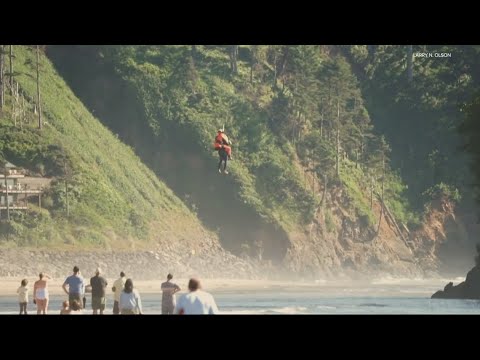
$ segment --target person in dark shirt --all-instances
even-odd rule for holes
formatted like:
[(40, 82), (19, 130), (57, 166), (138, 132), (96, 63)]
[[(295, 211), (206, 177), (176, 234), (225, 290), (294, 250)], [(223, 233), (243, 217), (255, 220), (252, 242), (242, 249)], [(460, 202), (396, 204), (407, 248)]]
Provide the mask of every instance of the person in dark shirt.
[(162, 296), (162, 314), (170, 315), (174, 313), (174, 310), (176, 301), (175, 297), (175, 293), (181, 290), (179, 286), (172, 282), (173, 275), (168, 273), (167, 281), (161, 284), (161, 289), (163, 293)]
[(105, 309), (106, 301), (105, 290), (108, 284), (105, 278), (101, 276), (101, 268), (96, 268), (95, 276), (90, 279), (90, 283), (92, 291), (92, 307), (94, 316), (99, 310), (102, 316)]

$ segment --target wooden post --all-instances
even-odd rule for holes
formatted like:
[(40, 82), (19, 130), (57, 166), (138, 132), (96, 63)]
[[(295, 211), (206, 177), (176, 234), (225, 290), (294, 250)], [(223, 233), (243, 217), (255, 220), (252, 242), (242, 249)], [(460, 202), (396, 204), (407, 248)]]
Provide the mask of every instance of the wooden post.
[(42, 205), (41, 204), (41, 194), (40, 192), (38, 199), (38, 202), (40, 209)]

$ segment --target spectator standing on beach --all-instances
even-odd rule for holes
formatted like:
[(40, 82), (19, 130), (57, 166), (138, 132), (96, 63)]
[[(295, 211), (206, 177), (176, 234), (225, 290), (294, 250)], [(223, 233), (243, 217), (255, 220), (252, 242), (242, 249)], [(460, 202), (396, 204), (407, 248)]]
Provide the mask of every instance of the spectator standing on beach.
[(17, 289), (18, 296), (20, 309), (20, 315), (23, 314), (27, 314), (28, 294), (29, 290), (27, 286), (28, 284), (28, 280), (24, 278), (21, 282), (21, 286)]
[(174, 312), (176, 300), (175, 297), (175, 293), (181, 290), (179, 286), (171, 281), (173, 277), (173, 274), (167, 274), (167, 281), (161, 284), (162, 296), (162, 314), (172, 315)]
[(120, 314), (120, 306), (119, 308), (120, 297), (125, 285), (126, 279), (126, 278), (124, 271), (120, 272), (120, 278), (115, 281), (113, 285), (112, 290), (114, 293), (114, 299), (113, 314)]
[(175, 308), (175, 314), (185, 315), (194, 314), (218, 314), (218, 308), (212, 295), (202, 290), (200, 280), (192, 277), (189, 281), (188, 287), (190, 292), (181, 296), (178, 301)]
[[(69, 302), (72, 306), (74, 300), (78, 301), (79, 307), (82, 302), (82, 297), (84, 294), (84, 290), (85, 286), (83, 277), (80, 275), (78, 266), (74, 266), (73, 271), (73, 275), (67, 277), (65, 281), (62, 286), (62, 287), (65, 292), (69, 297)], [(68, 285), (68, 291), (66, 286)]]
[(136, 289), (134, 289), (133, 283), (131, 279), (127, 279), (125, 283), (124, 289), (121, 294), (120, 299), (120, 304), (119, 302), (120, 310), (122, 315), (129, 315), (142, 314), (142, 307), (140, 295)]
[(39, 273), (39, 279), (34, 283), (33, 294), (33, 301), (37, 306), (37, 314), (47, 314), (48, 312), (49, 295), (48, 288), (47, 279), (51, 279), (51, 277), (43, 273)]
[(108, 284), (105, 278), (101, 276), (101, 268), (96, 268), (95, 276), (90, 279), (90, 283), (92, 290), (92, 304), (93, 314), (97, 314), (99, 310), (102, 316), (105, 309), (106, 304), (105, 289)]

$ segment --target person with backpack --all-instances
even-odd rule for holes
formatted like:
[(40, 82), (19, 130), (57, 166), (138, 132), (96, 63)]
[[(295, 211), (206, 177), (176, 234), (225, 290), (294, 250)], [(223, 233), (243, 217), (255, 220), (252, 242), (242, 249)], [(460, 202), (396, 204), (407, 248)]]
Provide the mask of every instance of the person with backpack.
[[(232, 159), (231, 153), (232, 149), (231, 146), (231, 142), (226, 134), (225, 135), (224, 129), (218, 129), (217, 134), (215, 138), (214, 147), (218, 152), (219, 156), (218, 171), (220, 173), (228, 174), (227, 167), (227, 161)], [(224, 164), (222, 171), (222, 163)]]

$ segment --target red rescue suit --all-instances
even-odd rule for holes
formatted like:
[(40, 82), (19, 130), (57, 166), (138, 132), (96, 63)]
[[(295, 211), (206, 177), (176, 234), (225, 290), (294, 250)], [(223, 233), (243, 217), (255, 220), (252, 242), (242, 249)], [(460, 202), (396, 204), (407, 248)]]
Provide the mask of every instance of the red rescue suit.
[(216, 136), (214, 146), (215, 150), (219, 150), (223, 147), (225, 150), (229, 158), (231, 157), (231, 146), (229, 146), (230, 143), (228, 137), (223, 133), (219, 131)]

